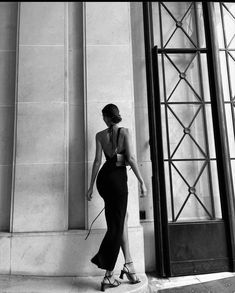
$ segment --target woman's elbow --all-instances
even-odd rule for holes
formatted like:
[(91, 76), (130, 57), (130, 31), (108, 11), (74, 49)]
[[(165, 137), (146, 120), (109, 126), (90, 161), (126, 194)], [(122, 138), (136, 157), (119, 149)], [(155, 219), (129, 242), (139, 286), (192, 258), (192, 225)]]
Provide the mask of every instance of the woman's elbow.
[(128, 156), (127, 159), (127, 160), (129, 164), (136, 163), (136, 161), (135, 157), (131, 155), (132, 156)]
[(94, 165), (99, 166), (101, 165), (101, 160), (99, 159), (95, 159), (94, 161)]

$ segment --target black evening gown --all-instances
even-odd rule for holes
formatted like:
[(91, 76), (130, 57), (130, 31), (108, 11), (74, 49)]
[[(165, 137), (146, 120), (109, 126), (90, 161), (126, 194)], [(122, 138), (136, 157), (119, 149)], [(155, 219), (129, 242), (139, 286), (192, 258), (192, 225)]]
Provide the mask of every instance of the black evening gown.
[[(107, 226), (107, 230), (105, 235), (103, 239), (98, 252), (91, 260), (92, 263), (96, 264), (99, 268), (111, 271), (113, 270), (120, 250), (123, 231), (124, 222), (126, 213), (127, 205), (128, 194), (127, 179), (127, 175), (126, 166), (116, 166), (116, 155), (112, 156), (111, 158), (105, 154), (106, 157), (106, 161), (100, 170), (98, 174), (96, 182), (98, 191), (100, 195), (103, 199), (105, 204), (105, 215)], [(119, 137), (120, 128), (118, 129), (117, 142)]]

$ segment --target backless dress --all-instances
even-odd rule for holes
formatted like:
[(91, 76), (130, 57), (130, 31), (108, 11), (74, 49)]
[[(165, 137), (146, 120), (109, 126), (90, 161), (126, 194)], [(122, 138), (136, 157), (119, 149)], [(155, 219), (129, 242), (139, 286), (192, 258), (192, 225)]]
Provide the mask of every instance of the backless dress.
[[(92, 263), (96, 264), (99, 268), (111, 271), (113, 270), (120, 250), (123, 231), (124, 223), (127, 207), (128, 192), (127, 179), (127, 175), (126, 166), (116, 166), (117, 156), (117, 152), (111, 157), (105, 153), (106, 161), (103, 165), (98, 174), (96, 182), (98, 192), (104, 201), (106, 224), (107, 222), (107, 230), (105, 235), (102, 241), (98, 252), (91, 260)], [(116, 146), (118, 146), (118, 140), (120, 132), (120, 128), (118, 128)]]

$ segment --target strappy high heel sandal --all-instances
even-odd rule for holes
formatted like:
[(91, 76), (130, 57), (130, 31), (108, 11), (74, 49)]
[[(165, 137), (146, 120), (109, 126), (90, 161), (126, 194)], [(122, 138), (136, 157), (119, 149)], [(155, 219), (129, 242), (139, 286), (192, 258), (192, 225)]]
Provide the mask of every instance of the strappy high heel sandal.
[(120, 279), (123, 279), (124, 274), (126, 275), (131, 284), (135, 284), (141, 282), (136, 275), (137, 274), (133, 272), (133, 273), (129, 271), (128, 267), (125, 265), (130, 264), (134, 262), (127, 262), (129, 263), (125, 263), (123, 269), (122, 271), (121, 269)]
[[(106, 276), (104, 277), (102, 282), (101, 283), (101, 291), (104, 292), (106, 288), (110, 288), (117, 287), (122, 283), (120, 282), (116, 279), (115, 278), (113, 282), (110, 281), (110, 278), (112, 275), (109, 276)], [(106, 279), (109, 282), (105, 282)]]

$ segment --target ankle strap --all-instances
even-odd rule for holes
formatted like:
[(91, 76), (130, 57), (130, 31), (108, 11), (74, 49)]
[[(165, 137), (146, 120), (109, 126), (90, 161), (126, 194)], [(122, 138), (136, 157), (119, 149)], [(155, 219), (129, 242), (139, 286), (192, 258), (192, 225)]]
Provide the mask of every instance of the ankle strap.
[(134, 262), (132, 261), (130, 262), (128, 262), (124, 264), (124, 266), (128, 264), (132, 264)]

